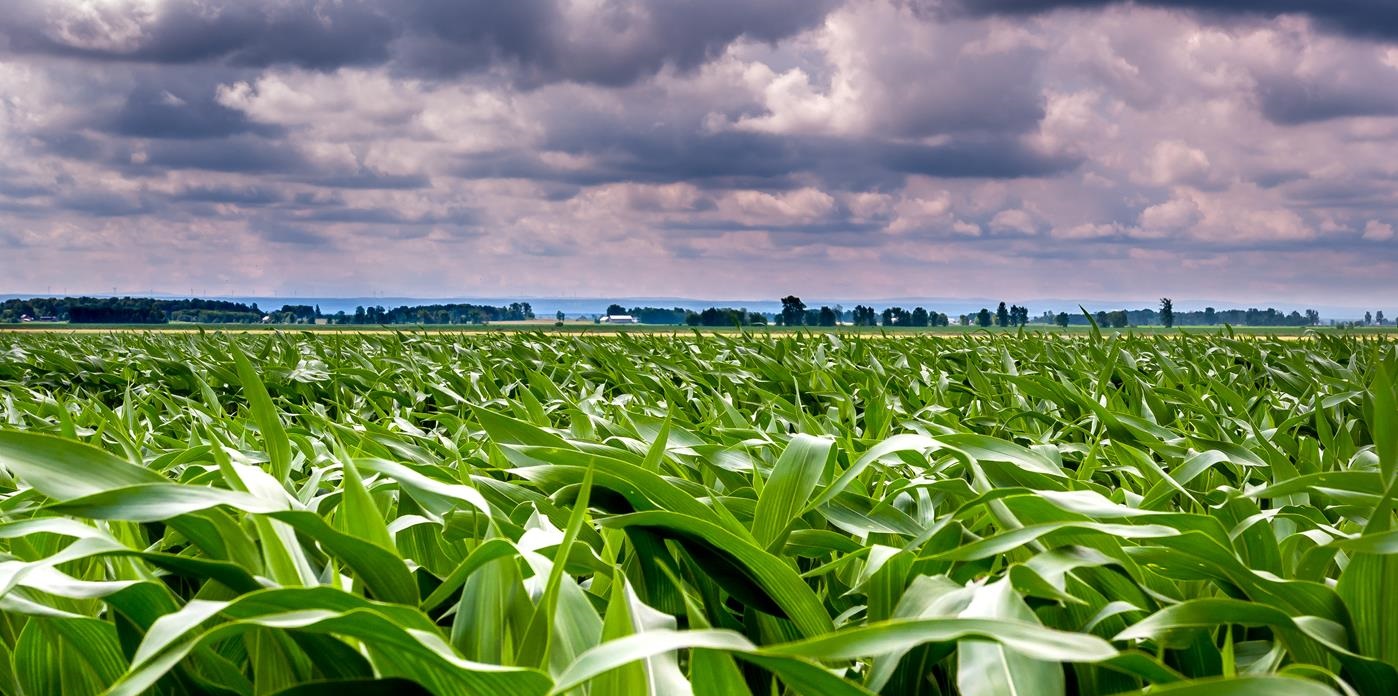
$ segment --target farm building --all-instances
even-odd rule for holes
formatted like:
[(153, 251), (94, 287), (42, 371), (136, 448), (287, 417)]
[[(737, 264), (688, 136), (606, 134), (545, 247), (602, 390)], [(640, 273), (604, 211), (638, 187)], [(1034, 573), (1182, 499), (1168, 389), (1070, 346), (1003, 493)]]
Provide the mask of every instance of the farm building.
[(607, 315), (601, 318), (601, 323), (618, 324), (634, 324), (639, 323), (633, 316), (622, 314), (615, 314), (613, 315)]

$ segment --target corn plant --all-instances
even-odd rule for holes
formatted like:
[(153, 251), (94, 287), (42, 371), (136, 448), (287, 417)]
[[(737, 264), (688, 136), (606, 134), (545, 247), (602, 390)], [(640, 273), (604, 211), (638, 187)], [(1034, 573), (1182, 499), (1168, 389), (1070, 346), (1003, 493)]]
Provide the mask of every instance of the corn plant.
[(1381, 338), (1100, 335), (992, 335), (884, 339), (834, 335), (696, 336), (493, 334), (0, 334), (0, 693), (29, 696), (96, 694), (896, 694), (1390, 694), (1398, 683), (1398, 531), (1394, 531), (1398, 433), (1394, 347)]

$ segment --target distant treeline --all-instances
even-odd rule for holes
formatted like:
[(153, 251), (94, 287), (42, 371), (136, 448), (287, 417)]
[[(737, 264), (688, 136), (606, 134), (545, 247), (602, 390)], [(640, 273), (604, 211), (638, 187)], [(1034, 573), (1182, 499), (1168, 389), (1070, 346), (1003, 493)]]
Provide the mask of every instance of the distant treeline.
[(925, 327), (950, 325), (950, 319), (948, 315), (918, 307), (908, 310), (901, 307), (889, 307), (880, 311), (870, 306), (858, 305), (852, 309), (824, 306), (809, 309), (798, 297), (790, 296), (783, 299), (783, 311), (771, 314), (749, 311), (745, 308), (711, 307), (698, 312), (678, 307), (664, 308), (639, 306), (628, 308), (618, 304), (608, 305), (606, 315), (628, 315), (641, 324), (706, 326), (763, 326), (767, 325), (790, 326), (831, 327), (842, 325), (873, 326), (881, 325)]
[[(628, 308), (612, 303), (607, 309), (607, 315), (629, 315), (642, 324), (706, 326), (761, 325), (828, 327), (844, 325), (899, 327), (939, 327), (953, 325), (988, 327), (1017, 327), (1031, 324), (1069, 326), (1089, 324), (1088, 316), (1078, 312), (1045, 313), (1032, 319), (1028, 307), (1000, 302), (995, 309), (988, 308), (954, 317), (921, 307), (907, 309), (897, 306), (880, 309), (860, 304), (849, 310), (839, 305), (810, 308), (799, 297), (788, 296), (781, 299), (782, 311), (770, 315), (741, 309), (713, 307), (698, 312), (678, 307), (666, 308), (640, 306)], [(1238, 326), (1307, 326), (1320, 324), (1320, 314), (1314, 310), (1284, 312), (1274, 309), (1216, 309), (1212, 307), (1197, 311), (1173, 311), (1173, 305), (1162, 299), (1162, 309), (1099, 311), (1092, 315), (1092, 320), (1102, 327), (1121, 328), (1136, 326), (1210, 326), (1228, 324)], [(1376, 320), (1381, 325), (1384, 320), (1381, 311)]]
[[(231, 323), (401, 325), (483, 324), (492, 322), (533, 320), (536, 316), (529, 302), (515, 302), (507, 305), (441, 304), (387, 308), (381, 306), (359, 307), (353, 312), (322, 313), (318, 305), (283, 305), (279, 310), (264, 310), (253, 304), (219, 300), (187, 299), (63, 297), (56, 298), (11, 299), (0, 302), (0, 323), (31, 321), (63, 321), (88, 324)], [(1015, 327), (1030, 324), (1069, 326), (1088, 324), (1088, 316), (1078, 312), (1045, 312), (1031, 319), (1029, 308), (1000, 302), (997, 307), (955, 317), (922, 308), (887, 307), (880, 310), (864, 305), (809, 308), (797, 296), (782, 297), (782, 311), (768, 314), (740, 308), (712, 307), (699, 311), (680, 308), (607, 306), (607, 315), (629, 315), (642, 324), (716, 327), (765, 325), (827, 327), (844, 325), (900, 327), (979, 326)], [(1100, 327), (1117, 328), (1140, 326), (1319, 326), (1321, 319), (1317, 310), (1283, 312), (1274, 308), (1223, 309), (1207, 308), (1197, 311), (1175, 311), (1169, 298), (1162, 298), (1160, 309), (1097, 311), (1091, 317)], [(1383, 311), (1366, 315), (1361, 325), (1386, 325)]]
[(0, 322), (39, 321), (46, 320), (79, 323), (165, 323), (169, 321), (192, 321), (216, 323), (258, 323), (266, 316), (257, 306), (220, 300), (183, 299), (64, 297), (58, 298), (9, 299), (0, 304)]
[(851, 310), (845, 310), (841, 306), (810, 308), (797, 296), (788, 296), (781, 299), (782, 311), (774, 316), (775, 324), (787, 326), (813, 326), (828, 327), (842, 325), (869, 326), (897, 326), (926, 327), (949, 326), (950, 316), (918, 307), (909, 310), (896, 306), (885, 308), (880, 312), (871, 306), (857, 305)]
[[(1260, 309), (1254, 308), (1217, 310), (1212, 307), (1197, 311), (1173, 311), (1173, 326), (1215, 326), (1222, 325), (1272, 327), (1305, 326), (1319, 325), (1321, 320), (1317, 310), (1283, 312), (1274, 308)], [(1093, 314), (1094, 321), (1101, 327), (1122, 328), (1133, 326), (1160, 326), (1166, 324), (1159, 311), (1152, 309), (1100, 311)], [(1054, 323), (1070, 325), (1084, 325), (1088, 323), (1086, 315), (1079, 313), (1062, 313), (1056, 317), (1049, 312), (1037, 318), (1036, 323)]]
[(353, 315), (342, 311), (327, 317), (331, 324), (368, 325), (391, 324), (481, 324), (496, 321), (518, 321), (535, 319), (535, 315), (529, 302), (516, 302), (505, 306), (496, 306), (465, 304), (439, 304), (419, 306), (401, 306), (389, 309), (380, 306), (366, 307), (357, 307)]
[(498, 321), (534, 319), (534, 314), (528, 302), (519, 302), (500, 307), (468, 304), (445, 304), (387, 309), (380, 307), (358, 307), (354, 313), (338, 312), (332, 315), (323, 314), (317, 305), (284, 305), (280, 310), (266, 311), (256, 305), (220, 300), (186, 299), (64, 297), (57, 298), (10, 299), (0, 303), (0, 324), (27, 321), (54, 321), (93, 324), (161, 324), (171, 322), (252, 324), (257, 323), (295, 324), (327, 323), (336, 324), (477, 324)]
[(626, 308), (618, 304), (608, 305), (606, 313), (609, 316), (624, 315), (631, 316), (637, 323), (659, 325), (680, 325), (714, 327), (721, 326), (765, 326), (769, 320), (768, 316), (757, 312), (750, 312), (744, 308), (711, 307), (698, 312), (679, 307), (665, 308), (641, 306)]

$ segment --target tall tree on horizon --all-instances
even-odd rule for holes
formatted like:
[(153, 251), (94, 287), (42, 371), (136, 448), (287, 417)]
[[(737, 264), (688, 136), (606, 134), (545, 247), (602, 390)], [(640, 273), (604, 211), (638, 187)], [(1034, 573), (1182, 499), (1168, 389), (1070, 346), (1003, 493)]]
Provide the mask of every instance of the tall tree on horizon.
[(1173, 327), (1175, 319), (1173, 309), (1173, 304), (1171, 298), (1163, 298), (1160, 300), (1161, 306), (1159, 316), (1164, 327), (1169, 328)]
[(783, 323), (788, 326), (795, 326), (803, 324), (805, 318), (806, 306), (799, 297), (792, 295), (781, 298), (782, 306), (781, 314), (783, 319)]
[(1009, 313), (1005, 302), (1001, 301), (998, 306), (995, 316), (995, 321), (996, 325), (1003, 328), (1009, 326)]

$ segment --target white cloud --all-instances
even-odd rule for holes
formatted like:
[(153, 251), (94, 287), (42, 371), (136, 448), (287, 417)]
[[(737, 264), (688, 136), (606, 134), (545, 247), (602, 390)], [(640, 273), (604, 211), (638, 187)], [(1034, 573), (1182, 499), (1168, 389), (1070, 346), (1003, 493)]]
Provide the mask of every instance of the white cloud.
[(989, 225), (992, 232), (1001, 233), (1017, 233), (1025, 235), (1036, 235), (1039, 230), (1039, 225), (1031, 214), (1021, 209), (1009, 209), (997, 213), (991, 220)]
[(1148, 230), (1173, 231), (1185, 229), (1199, 222), (1202, 218), (1202, 213), (1197, 205), (1191, 198), (1185, 197), (1171, 199), (1164, 203), (1151, 206), (1143, 210), (1139, 218), (1139, 224)]
[(1394, 227), (1390, 224), (1374, 220), (1370, 220), (1365, 225), (1362, 236), (1364, 240), (1379, 241), (1387, 241), (1392, 239), (1395, 234)]
[(1198, 186), (1207, 183), (1211, 176), (1211, 165), (1208, 156), (1201, 150), (1179, 140), (1168, 140), (1155, 144), (1144, 163), (1144, 170), (1140, 178), (1145, 182), (1161, 186), (1184, 185)]
[(1084, 223), (1068, 227), (1055, 227), (1050, 233), (1053, 238), (1067, 240), (1087, 240), (1109, 238), (1118, 235), (1121, 231), (1120, 226), (1115, 224)]

